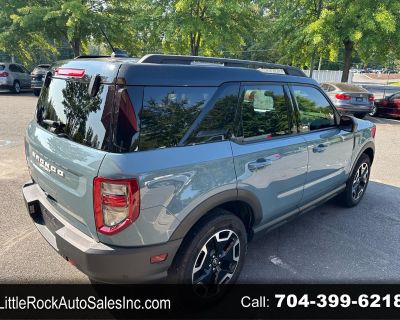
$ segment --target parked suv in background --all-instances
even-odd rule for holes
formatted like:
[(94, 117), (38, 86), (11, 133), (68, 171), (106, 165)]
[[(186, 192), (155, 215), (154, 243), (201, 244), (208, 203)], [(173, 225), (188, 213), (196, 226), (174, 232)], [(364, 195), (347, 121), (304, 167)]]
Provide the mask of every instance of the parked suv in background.
[(31, 88), (31, 80), (29, 71), (26, 68), (19, 64), (13, 63), (4, 63), (0, 62), (0, 89), (6, 89), (10, 90), (15, 93), (20, 93), (21, 89)]
[(31, 76), (31, 88), (32, 88), (35, 95), (39, 97), (40, 93), (43, 83), (45, 77), (51, 66), (50, 64), (40, 64), (32, 71)]
[(374, 95), (367, 90), (359, 86), (353, 84), (343, 83), (335, 83), (332, 82), (328, 83), (321, 83), (321, 87), (326, 91), (328, 95), (335, 105), (338, 111), (344, 114), (352, 114), (359, 118), (363, 118), (374, 110)]
[[(317, 83), (297, 68), (251, 61), (185, 56), (149, 55), (139, 60), (85, 57), (57, 63), (46, 78), (38, 103), (35, 119), (29, 124), (26, 134), (26, 157), (32, 179), (22, 188), (27, 207), (38, 230), (58, 253), (95, 281), (119, 283), (169, 280), (180, 283), (231, 283), (236, 280), (243, 265), (248, 243), (256, 233), (283, 223), (337, 195), (349, 207), (357, 205), (365, 193), (374, 156), (375, 127), (371, 122), (340, 115)], [(267, 73), (270, 68), (283, 70), (285, 74)]]

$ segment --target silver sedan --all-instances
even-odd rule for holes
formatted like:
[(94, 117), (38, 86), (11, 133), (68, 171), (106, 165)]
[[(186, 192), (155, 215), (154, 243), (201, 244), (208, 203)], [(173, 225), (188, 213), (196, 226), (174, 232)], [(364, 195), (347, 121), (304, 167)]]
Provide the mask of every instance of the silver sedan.
[(340, 112), (344, 114), (352, 114), (358, 118), (362, 118), (369, 113), (373, 112), (374, 104), (374, 95), (365, 89), (359, 86), (353, 84), (343, 83), (338, 83), (329, 82), (325, 83), (321, 83), (321, 86), (330, 98)]

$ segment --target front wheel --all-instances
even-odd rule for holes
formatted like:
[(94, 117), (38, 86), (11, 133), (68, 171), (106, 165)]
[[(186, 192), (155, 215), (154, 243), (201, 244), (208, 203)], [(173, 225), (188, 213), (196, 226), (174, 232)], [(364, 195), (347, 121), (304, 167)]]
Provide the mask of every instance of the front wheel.
[(179, 251), (171, 269), (170, 282), (179, 283), (187, 283), (200, 286), (219, 285), (229, 283), (234, 283), (238, 277), (243, 265), (247, 247), (247, 237), (246, 230), (242, 222), (238, 217), (227, 211), (222, 209), (217, 209), (193, 228)]
[(368, 185), (370, 174), (371, 163), (370, 159), (366, 154), (362, 154), (355, 166), (351, 176), (347, 182), (346, 187), (341, 196), (342, 203), (347, 207), (353, 207), (357, 205), (361, 200), (364, 195)]

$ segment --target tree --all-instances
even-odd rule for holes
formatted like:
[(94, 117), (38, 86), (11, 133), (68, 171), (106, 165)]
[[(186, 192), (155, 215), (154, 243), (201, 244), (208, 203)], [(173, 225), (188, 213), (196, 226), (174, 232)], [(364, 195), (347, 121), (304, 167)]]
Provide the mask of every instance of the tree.
[(337, 56), (340, 48), (344, 49), (342, 82), (347, 82), (354, 52), (357, 51), (365, 63), (373, 55), (378, 59), (382, 59), (387, 55), (387, 51), (382, 50), (382, 43), (390, 43), (396, 35), (396, 30), (400, 29), (398, 18), (398, 13), (400, 8), (400, 4), (395, 1), (385, 1), (367, 0), (363, 1), (347, 0), (333, 0), (327, 2), (326, 6), (322, 10), (320, 18), (306, 26), (305, 31), (313, 41), (316, 46), (326, 46), (331, 57)]

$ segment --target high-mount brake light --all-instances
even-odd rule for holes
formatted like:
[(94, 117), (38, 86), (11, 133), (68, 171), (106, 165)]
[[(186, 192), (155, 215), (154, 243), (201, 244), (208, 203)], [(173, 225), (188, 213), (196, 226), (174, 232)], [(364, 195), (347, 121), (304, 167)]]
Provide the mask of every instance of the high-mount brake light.
[(77, 78), (81, 78), (84, 76), (85, 72), (85, 70), (83, 69), (65, 68), (59, 68), (55, 70), (55, 74), (58, 76), (63, 76)]
[(136, 179), (112, 179), (100, 177), (96, 177), (94, 180), (93, 196), (94, 206), (94, 212), (96, 228), (99, 233), (110, 235), (116, 234), (124, 229), (134, 222), (139, 217), (140, 207), (140, 192), (138, 182)]

